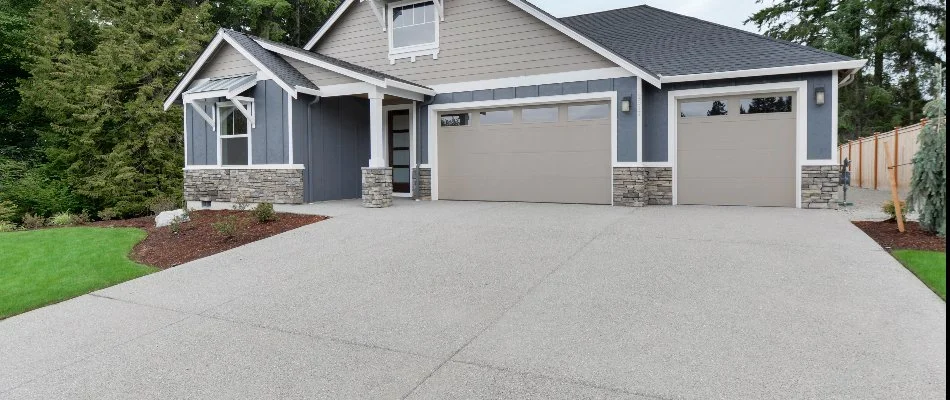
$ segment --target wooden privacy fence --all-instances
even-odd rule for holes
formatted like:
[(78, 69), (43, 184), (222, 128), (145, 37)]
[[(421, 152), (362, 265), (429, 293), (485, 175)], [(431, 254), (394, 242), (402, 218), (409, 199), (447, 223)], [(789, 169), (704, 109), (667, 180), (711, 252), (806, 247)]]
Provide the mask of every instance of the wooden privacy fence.
[(879, 190), (890, 190), (888, 172), (889, 163), (896, 164), (898, 187), (900, 191), (908, 190), (912, 175), (912, 160), (918, 149), (917, 136), (928, 121), (922, 120), (917, 124), (905, 127), (898, 127), (891, 131), (877, 133), (838, 146), (839, 157), (842, 161), (846, 158), (851, 160), (851, 186)]

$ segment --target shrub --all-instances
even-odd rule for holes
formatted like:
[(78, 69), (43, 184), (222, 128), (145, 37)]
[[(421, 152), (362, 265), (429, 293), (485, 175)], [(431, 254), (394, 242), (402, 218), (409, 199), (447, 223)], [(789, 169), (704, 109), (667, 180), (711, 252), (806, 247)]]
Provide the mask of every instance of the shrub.
[(161, 195), (151, 199), (148, 203), (149, 210), (154, 214), (158, 214), (165, 211), (169, 211), (174, 210), (179, 208), (180, 202), (176, 199), (170, 196), (165, 195)]
[(236, 200), (234, 204), (232, 205), (232, 209), (238, 211), (245, 211), (249, 209), (250, 208), (250, 204), (247, 199), (243, 196), (239, 196)]
[(68, 212), (61, 212), (53, 216), (50, 220), (50, 224), (54, 226), (66, 226), (73, 225), (76, 221), (76, 217), (72, 214)]
[(237, 216), (233, 215), (229, 215), (212, 223), (212, 228), (219, 234), (227, 239), (233, 238), (237, 233), (239, 229), (239, 225), (238, 221)]
[(44, 217), (30, 213), (28, 213), (23, 215), (22, 219), (22, 226), (26, 229), (38, 229), (44, 227), (48, 221)]
[[(882, 207), (882, 211), (887, 214), (893, 219), (896, 219), (896, 209), (894, 205), (893, 201), (886, 201)], [(906, 208), (906, 203), (903, 201), (900, 202), (902, 212), (906, 213), (907, 209)]]
[(107, 221), (114, 219), (118, 216), (118, 214), (115, 209), (111, 208), (107, 208), (98, 212), (97, 215), (100, 220)]
[(12, 202), (8, 201), (0, 201), (0, 222), (15, 222), (16, 218), (18, 214), (16, 206)]
[(78, 214), (74, 217), (74, 223), (78, 225), (82, 225), (87, 224), (91, 221), (91, 217), (88, 211), (89, 210), (82, 210), (82, 212)]
[(274, 208), (273, 203), (260, 203), (254, 208), (254, 213), (259, 223), (264, 223), (276, 220), (277, 218)]
[(0, 221), (0, 232), (9, 232), (13, 231), (17, 229), (17, 227), (14, 223), (4, 221)]

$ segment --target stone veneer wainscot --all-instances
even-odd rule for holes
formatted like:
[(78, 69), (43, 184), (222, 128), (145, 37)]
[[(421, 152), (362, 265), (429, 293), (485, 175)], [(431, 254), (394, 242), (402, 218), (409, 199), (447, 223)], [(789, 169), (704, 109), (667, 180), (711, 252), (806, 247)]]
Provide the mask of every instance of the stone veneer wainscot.
[(822, 166), (802, 166), (801, 183), (802, 208), (809, 209), (824, 209), (828, 208), (835, 209), (838, 207), (838, 193), (840, 174), (838, 165), (824, 165)]
[(415, 168), (413, 177), (415, 186), (415, 197), (421, 200), (431, 200), (431, 169), (427, 168)]
[(241, 169), (184, 169), (184, 196), (186, 201), (244, 202), (251, 203), (268, 202), (278, 204), (300, 204), (304, 201), (303, 169)]
[(362, 167), (362, 207), (373, 208), (391, 207), (393, 199), (392, 168), (388, 167)]
[(673, 200), (672, 189), (672, 167), (613, 167), (613, 205), (618, 206), (624, 206), (641, 207), (647, 205), (671, 205)]

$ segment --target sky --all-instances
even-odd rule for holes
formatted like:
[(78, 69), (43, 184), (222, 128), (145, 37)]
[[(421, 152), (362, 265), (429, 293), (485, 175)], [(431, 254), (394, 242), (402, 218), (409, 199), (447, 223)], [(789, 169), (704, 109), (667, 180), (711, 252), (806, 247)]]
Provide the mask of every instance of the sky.
[(530, 0), (536, 5), (557, 17), (562, 17), (627, 7), (644, 4), (669, 11), (752, 32), (759, 33), (753, 24), (743, 25), (743, 21), (755, 12), (771, 4), (768, 0), (758, 5), (754, 0), (582, 0)]

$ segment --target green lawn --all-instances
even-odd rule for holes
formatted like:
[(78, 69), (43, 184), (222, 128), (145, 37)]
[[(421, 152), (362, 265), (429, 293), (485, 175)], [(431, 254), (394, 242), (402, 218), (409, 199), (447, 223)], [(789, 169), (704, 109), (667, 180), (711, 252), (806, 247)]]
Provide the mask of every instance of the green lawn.
[(151, 273), (157, 269), (132, 262), (127, 257), (134, 245), (147, 236), (143, 230), (132, 228), (107, 228), (73, 227), (20, 232), (0, 233), (0, 319), (77, 296)]
[(896, 250), (892, 253), (899, 261), (944, 300), (946, 300), (946, 253), (942, 252), (921, 251), (915, 250)]

